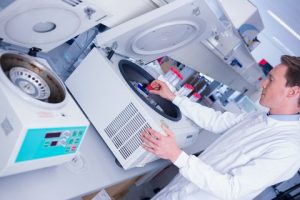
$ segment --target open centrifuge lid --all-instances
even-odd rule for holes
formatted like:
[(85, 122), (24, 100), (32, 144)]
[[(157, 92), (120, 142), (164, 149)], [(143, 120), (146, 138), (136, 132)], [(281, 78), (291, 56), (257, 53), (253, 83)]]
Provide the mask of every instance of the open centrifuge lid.
[(5, 42), (29, 48), (34, 47), (40, 48), (44, 51), (48, 51), (56, 47), (97, 24), (108, 14), (103, 11), (86, 0), (84, 1), (69, 1), (53, 0), (49, 1), (43, 0), (35, 1), (37, 0), (19, 0), (12, 3), (0, 12), (0, 37), (4, 39)]
[(218, 21), (216, 17), (205, 2), (206, 1), (192, 0), (177, 0), (131, 20), (104, 32), (99, 34), (97, 37), (97, 42), (102, 48), (111, 47), (115, 48), (115, 52), (138, 60), (142, 60), (146, 63), (168, 54), (170, 52), (185, 46), (189, 43), (208, 38), (212, 34), (212, 30), (218, 27)]

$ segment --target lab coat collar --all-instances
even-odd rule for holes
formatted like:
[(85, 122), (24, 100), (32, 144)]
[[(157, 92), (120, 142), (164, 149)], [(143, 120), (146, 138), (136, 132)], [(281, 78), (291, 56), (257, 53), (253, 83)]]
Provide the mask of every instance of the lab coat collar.
[(289, 115), (273, 115), (269, 113), (267, 113), (267, 116), (273, 119), (280, 121), (299, 121), (300, 119), (300, 114), (298, 113), (299, 114)]

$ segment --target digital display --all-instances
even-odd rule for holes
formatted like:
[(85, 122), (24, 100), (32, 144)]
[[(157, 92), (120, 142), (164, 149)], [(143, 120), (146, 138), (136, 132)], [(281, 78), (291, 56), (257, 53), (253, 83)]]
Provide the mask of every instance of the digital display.
[(46, 138), (51, 138), (60, 137), (61, 133), (62, 132), (54, 132), (50, 133), (47, 133), (45, 137)]
[(52, 146), (56, 146), (58, 142), (59, 141), (52, 141), (50, 145)]

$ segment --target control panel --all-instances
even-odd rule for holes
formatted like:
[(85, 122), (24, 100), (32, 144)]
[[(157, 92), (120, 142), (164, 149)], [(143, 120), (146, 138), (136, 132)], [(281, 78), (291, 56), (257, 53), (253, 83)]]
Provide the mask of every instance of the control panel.
[(27, 132), (15, 162), (19, 162), (37, 159), (50, 157), (67, 154), (76, 153), (77, 150), (86, 131), (87, 127), (83, 126), (84, 127), (66, 127), (62, 128), (30, 129)]

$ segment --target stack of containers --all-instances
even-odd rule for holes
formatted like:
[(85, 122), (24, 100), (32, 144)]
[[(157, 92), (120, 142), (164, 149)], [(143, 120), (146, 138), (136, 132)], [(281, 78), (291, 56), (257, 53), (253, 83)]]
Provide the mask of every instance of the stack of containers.
[[(196, 72), (188, 79), (187, 80), (180, 89), (176, 92), (176, 87), (180, 80), (183, 80), (183, 75), (175, 67), (171, 67), (169, 71), (164, 75), (163, 76), (159, 76), (158, 79), (165, 82), (171, 90), (173, 92), (180, 96), (184, 96), (189, 97), (190, 100), (196, 102), (201, 99), (201, 95), (200, 93), (206, 88), (207, 84), (204, 77), (200, 76), (198, 72)], [(151, 84), (150, 84), (146, 86), (147, 91), (152, 90), (155, 88), (152, 88)]]
[(186, 83), (179, 89), (180, 90), (176, 92), (177, 95), (182, 96), (187, 96), (191, 94), (194, 89), (194, 87), (190, 84)]
[(201, 100), (201, 95), (199, 93), (195, 92), (190, 96), (190, 98), (189, 99), (194, 102), (197, 102), (200, 98)]
[(167, 82), (168, 80), (168, 83), (174, 87), (176, 87), (176, 85), (180, 82), (178, 81), (183, 80), (183, 76), (182, 75), (175, 67), (171, 67), (169, 71), (164, 75), (164, 78)]

